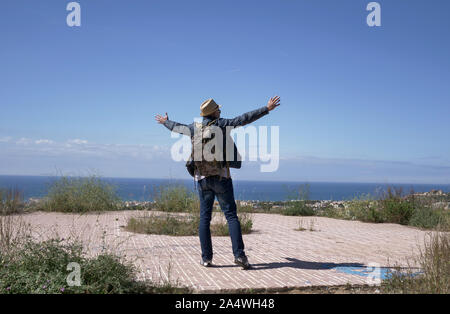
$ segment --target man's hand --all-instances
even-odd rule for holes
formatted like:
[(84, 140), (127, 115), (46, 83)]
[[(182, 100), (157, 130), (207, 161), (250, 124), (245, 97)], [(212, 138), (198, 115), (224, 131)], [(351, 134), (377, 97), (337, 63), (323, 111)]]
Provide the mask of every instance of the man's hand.
[(155, 116), (155, 120), (159, 123), (162, 124), (166, 121), (168, 120), (168, 116), (167, 112), (166, 112), (164, 117), (158, 114)]
[(270, 111), (274, 109), (280, 105), (280, 97), (278, 96), (274, 96), (276, 97), (272, 97), (269, 101), (267, 105), (268, 110)]

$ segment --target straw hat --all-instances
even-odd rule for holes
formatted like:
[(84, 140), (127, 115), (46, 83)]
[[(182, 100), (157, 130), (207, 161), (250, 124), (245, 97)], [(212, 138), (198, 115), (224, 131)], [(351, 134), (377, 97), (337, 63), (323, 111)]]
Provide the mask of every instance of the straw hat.
[(221, 106), (216, 103), (213, 99), (208, 99), (201, 104), (200, 108), (201, 112), (200, 115), (202, 116), (206, 116), (210, 115), (219, 109)]

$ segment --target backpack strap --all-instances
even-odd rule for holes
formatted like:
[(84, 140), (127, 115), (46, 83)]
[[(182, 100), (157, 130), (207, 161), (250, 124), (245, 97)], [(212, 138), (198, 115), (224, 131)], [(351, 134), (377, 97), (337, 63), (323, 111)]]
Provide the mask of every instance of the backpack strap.
[(218, 120), (216, 119), (211, 121), (206, 125), (209, 126), (210, 126)]

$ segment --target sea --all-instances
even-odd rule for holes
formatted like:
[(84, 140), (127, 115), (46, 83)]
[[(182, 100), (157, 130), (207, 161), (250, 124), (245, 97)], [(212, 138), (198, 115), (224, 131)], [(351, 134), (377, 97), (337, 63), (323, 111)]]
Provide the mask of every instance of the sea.
[[(293, 199), (326, 200), (351, 200), (357, 198), (380, 197), (388, 187), (402, 189), (404, 193), (415, 192), (428, 192), (432, 190), (441, 190), (445, 192), (450, 192), (450, 184), (411, 184), (357, 183), (313, 182), (249, 181), (233, 179), (235, 196), (236, 200), (259, 201), (283, 201)], [(124, 201), (151, 201), (160, 188), (172, 185), (185, 186), (188, 191), (196, 192), (194, 181), (181, 179), (105, 178), (100, 179), (113, 186), (120, 198)], [(44, 197), (48, 192), (54, 182), (61, 178), (56, 176), (12, 176), (0, 175), (0, 189), (18, 189), (25, 200)]]

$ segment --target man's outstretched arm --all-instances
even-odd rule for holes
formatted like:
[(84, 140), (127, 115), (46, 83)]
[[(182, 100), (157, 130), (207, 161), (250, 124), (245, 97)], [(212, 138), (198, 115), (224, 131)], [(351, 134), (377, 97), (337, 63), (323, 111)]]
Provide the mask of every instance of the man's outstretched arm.
[(159, 123), (162, 124), (171, 131), (172, 131), (183, 134), (190, 134), (191, 130), (189, 126), (184, 124), (169, 120), (168, 115), (166, 112), (164, 117), (158, 114), (155, 116), (155, 120)]
[(237, 127), (246, 125), (255, 121), (268, 113), (280, 105), (280, 96), (275, 96), (270, 99), (267, 105), (258, 109), (251, 111), (232, 119), (220, 119), (218, 123), (220, 127), (231, 126)]

